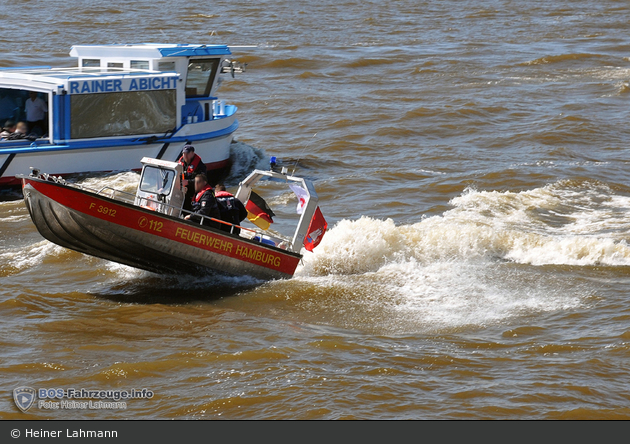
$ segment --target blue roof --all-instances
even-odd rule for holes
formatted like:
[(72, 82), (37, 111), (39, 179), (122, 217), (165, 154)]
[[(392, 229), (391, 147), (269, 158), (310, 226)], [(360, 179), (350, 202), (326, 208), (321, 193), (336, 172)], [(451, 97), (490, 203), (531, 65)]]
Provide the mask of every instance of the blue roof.
[(171, 47), (157, 48), (164, 58), (165, 57), (197, 56), (231, 55), (231, 53), (227, 45), (202, 45), (198, 46), (188, 45), (184, 45), (176, 47)]
[(83, 57), (90, 56), (106, 56), (110, 57), (119, 56), (123, 57), (138, 56), (139, 52), (144, 52), (143, 56), (152, 58), (163, 57), (219, 56), (231, 54), (229, 47), (225, 45), (183, 44), (143, 43), (136, 44), (117, 44), (95, 45), (76, 45), (71, 48), (70, 55)]

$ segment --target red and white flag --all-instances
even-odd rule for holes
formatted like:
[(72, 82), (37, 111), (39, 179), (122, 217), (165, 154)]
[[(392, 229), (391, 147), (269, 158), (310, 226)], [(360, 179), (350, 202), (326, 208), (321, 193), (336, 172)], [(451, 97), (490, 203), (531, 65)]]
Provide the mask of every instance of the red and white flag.
[(296, 195), (298, 199), (298, 202), (296, 210), (297, 214), (302, 214), (306, 205), (308, 194), (306, 190), (299, 186), (294, 184), (290, 184), (289, 186), (293, 191)]
[(306, 250), (311, 251), (320, 243), (322, 238), (326, 231), (327, 227), (327, 223), (324, 218), (318, 206), (308, 228), (307, 234), (304, 240), (304, 246)]

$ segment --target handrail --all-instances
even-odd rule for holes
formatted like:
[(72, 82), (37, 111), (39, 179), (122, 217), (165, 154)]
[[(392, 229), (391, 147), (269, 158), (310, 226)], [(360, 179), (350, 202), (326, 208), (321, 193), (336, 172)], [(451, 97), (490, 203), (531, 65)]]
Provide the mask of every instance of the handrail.
[[(211, 217), (210, 216), (200, 215), (189, 210), (185, 210), (170, 204), (146, 197), (141, 197), (140, 199), (144, 200), (175, 209), (180, 212), (180, 218), (182, 218), (182, 214), (194, 215), (201, 218), (199, 225), (203, 225), (205, 219), (238, 228), (259, 235), (261, 243), (264, 235), (287, 243), (289, 247), (293, 250), (293, 245), (290, 239), (277, 234), (272, 235), (268, 234), (263, 234), (263, 231), (256, 229), (252, 229)], [(89, 191), (99, 195), (105, 190), (112, 190), (111, 198), (116, 200), (115, 193), (121, 193), (133, 197), (134, 205), (135, 207), (135, 199), (138, 197), (134, 194), (107, 186), (102, 187), (99, 191), (79, 184), (70, 184), (60, 177), (53, 176), (43, 173), (42, 176), (45, 180), (49, 180), (66, 185)], [(130, 203), (128, 200), (126, 203)]]
[[(263, 234), (263, 231), (255, 229), (252, 229), (218, 219), (208, 216), (198, 214), (192, 211), (183, 209), (170, 204), (146, 197), (139, 198), (149, 202), (153, 202), (157, 204), (172, 208), (180, 212), (180, 218), (182, 217), (181, 214), (193, 215), (201, 218), (199, 225), (203, 225), (204, 220), (208, 219), (208, 220), (217, 222), (221, 224), (228, 225), (232, 227), (236, 227), (246, 231), (251, 232), (260, 236), (261, 240), (264, 235), (274, 238), (282, 242), (282, 241), (286, 242), (293, 248), (292, 243), (290, 239), (283, 236), (275, 235)], [(130, 194), (131, 196), (131, 193), (120, 191), (121, 193)], [(136, 196), (134, 194), (134, 201)]]
[[(186, 212), (191, 215), (195, 215), (201, 218), (200, 225), (203, 225), (203, 220), (207, 219), (211, 221), (217, 222), (221, 224), (228, 225), (232, 227), (236, 227), (241, 229), (247, 231), (254, 233), (260, 236), (261, 242), (264, 235), (262, 231), (249, 228), (234, 224), (221, 220), (208, 216), (202, 215), (186, 210), (181, 210), (182, 212)], [(288, 242), (288, 243), (292, 248), (291, 240), (283, 236), (273, 235), (266, 234), (266, 236), (274, 238), (280, 241)]]
[(111, 195), (110, 195), (112, 199), (115, 199), (115, 195), (118, 193), (120, 194), (124, 194), (131, 197), (130, 201), (131, 200), (135, 200), (136, 196), (135, 194), (120, 190), (107, 186), (106, 186), (102, 188), (95, 194), (100, 194), (105, 190), (112, 190)]

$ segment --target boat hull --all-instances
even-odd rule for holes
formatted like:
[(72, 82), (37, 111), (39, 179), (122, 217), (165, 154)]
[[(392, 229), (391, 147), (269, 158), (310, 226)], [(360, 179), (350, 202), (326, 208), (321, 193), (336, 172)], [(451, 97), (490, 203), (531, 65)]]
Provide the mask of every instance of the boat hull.
[(291, 277), (299, 263), (300, 255), (187, 221), (158, 213), (71, 186), (35, 178), (23, 178), (23, 192), (26, 205), (33, 221), (41, 235), (53, 243), (86, 254), (152, 272), (164, 274), (204, 274), (211, 272), (240, 276), (247, 275), (266, 280)]
[[(35, 144), (21, 140), (16, 145), (6, 141), (0, 142), (0, 187), (13, 187), (22, 185), (18, 176), (28, 174), (31, 167), (40, 168), (45, 167), (49, 174), (59, 176), (81, 173), (96, 173), (116, 171), (127, 171), (136, 169), (143, 157), (147, 157), (175, 161), (180, 157), (183, 146), (188, 142), (193, 144), (197, 153), (207, 166), (209, 178), (215, 183), (223, 179), (230, 170), (230, 148), (238, 123), (233, 115), (226, 118), (197, 124), (186, 125), (171, 138), (152, 142), (130, 142), (119, 141), (114, 144), (109, 144), (105, 141), (80, 141), (65, 145), (54, 145), (44, 141), (39, 141)], [(200, 126), (195, 131), (209, 131), (210, 137), (204, 139), (191, 131), (190, 126)]]

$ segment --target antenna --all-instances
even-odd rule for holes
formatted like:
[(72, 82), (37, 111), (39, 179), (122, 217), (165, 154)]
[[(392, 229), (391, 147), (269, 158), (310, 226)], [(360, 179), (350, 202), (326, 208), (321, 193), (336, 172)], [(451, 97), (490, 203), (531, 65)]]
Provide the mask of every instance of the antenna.
[(301, 159), (309, 145), (311, 144), (313, 140), (317, 135), (315, 132), (309, 141), (305, 146), (302, 151), (299, 158), (295, 161), (294, 166), (294, 167), (291, 174), (293, 175), (297, 166), (298, 163)]
[(233, 48), (238, 49), (256, 49), (259, 47), (256, 45), (228, 45), (228, 48), (231, 49)]

